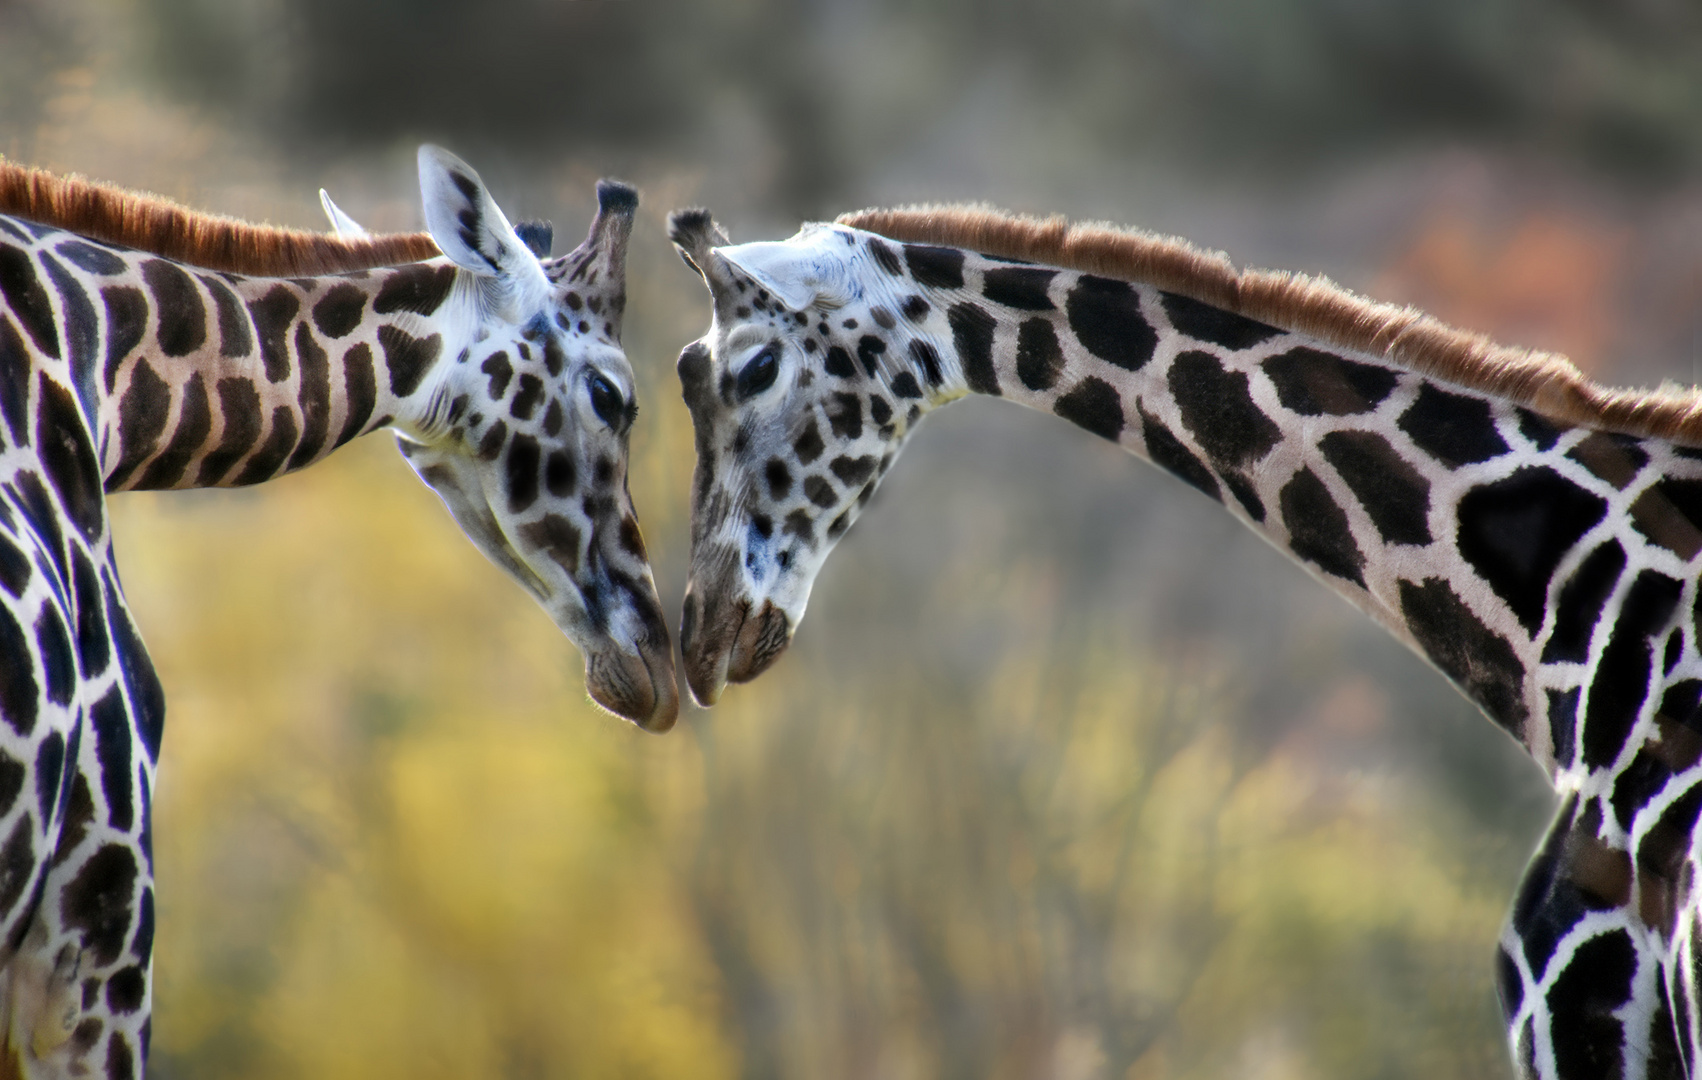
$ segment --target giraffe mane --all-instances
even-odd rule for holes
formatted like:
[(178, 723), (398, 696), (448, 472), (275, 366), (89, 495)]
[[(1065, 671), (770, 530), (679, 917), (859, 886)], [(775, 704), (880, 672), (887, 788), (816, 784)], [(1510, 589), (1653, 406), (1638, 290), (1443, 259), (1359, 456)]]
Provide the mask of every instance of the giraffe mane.
[(166, 198), (0, 160), (0, 212), (210, 270), (264, 276), (310, 276), (360, 270), (434, 258), (441, 253), (428, 233), (378, 234), (363, 238), (343, 238), (331, 234), (250, 223), (230, 217), (192, 210)]
[(1371, 301), (1322, 278), (1296, 273), (1237, 269), (1224, 253), (1202, 250), (1182, 241), (1106, 223), (1073, 223), (1061, 216), (1045, 218), (1011, 214), (983, 205), (925, 205), (886, 209), (868, 209), (842, 214), (836, 222), (903, 242), (939, 244), (1154, 285), (1293, 332), (1306, 334), (1337, 346), (1377, 354), (1415, 371), (1507, 398), (1563, 423), (1702, 445), (1702, 392), (1670, 383), (1656, 390), (1605, 387), (1590, 380), (1564, 355), (1499, 345), (1482, 335), (1454, 328), (1412, 307)]

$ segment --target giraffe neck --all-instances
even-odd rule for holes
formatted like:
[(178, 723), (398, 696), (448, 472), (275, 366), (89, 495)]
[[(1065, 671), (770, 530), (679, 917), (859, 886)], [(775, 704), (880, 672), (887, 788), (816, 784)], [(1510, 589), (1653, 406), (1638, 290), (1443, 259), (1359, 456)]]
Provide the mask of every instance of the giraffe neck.
[[(107, 491), (248, 485), (307, 466), (355, 436), (389, 424), (413, 430), (433, 423), (429, 373), (444, 354), (461, 349), (452, 299), (457, 270), (442, 260), (315, 278), (266, 278), (202, 271), (147, 254), (95, 244), (73, 234), (0, 217), (15, 230), (27, 230), (47, 279), (22, 283), (17, 290), (41, 300), (12, 305), (22, 326), (0, 325), (0, 351), (34, 345), (39, 354), (66, 362), (82, 414), (88, 418)], [(63, 348), (46, 297), (58, 295)]]
[[(1622, 772), (1647, 739), (1658, 743), (1692, 715), (1702, 683), (1682, 677), (1699, 666), (1694, 635), (1678, 622), (1696, 600), (1694, 560), (1702, 545), (1702, 465), (1698, 453), (1658, 440), (1569, 428), (1487, 393), (1449, 385), (1366, 353), (1344, 349), (1145, 285), (913, 245), (905, 250), (908, 274), (892, 274), (894, 296), (873, 298), (876, 322), (907, 314), (913, 331), (893, 392), (921, 391), (912, 417), (970, 393), (999, 396), (1058, 415), (1170, 471), (1211, 498), (1437, 665), (1565, 787), (1590, 787)], [(1694, 761), (1693, 738), (1665, 740), (1674, 767)]]

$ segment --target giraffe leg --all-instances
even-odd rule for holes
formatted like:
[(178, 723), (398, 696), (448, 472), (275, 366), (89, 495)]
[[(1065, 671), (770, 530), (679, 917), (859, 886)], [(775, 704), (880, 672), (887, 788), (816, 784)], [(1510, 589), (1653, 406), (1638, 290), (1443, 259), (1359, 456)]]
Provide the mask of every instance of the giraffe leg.
[[(145, 1064), (151, 1007), (151, 955), (154, 930), (153, 873), (148, 847), (147, 792), (139, 797), (144, 817), (129, 829), (117, 829), (90, 812), (86, 773), (76, 777), (61, 843), (47, 877), (45, 895), (29, 937), (46, 943), (41, 954), (58, 964), (68, 951), (76, 955), (76, 969), (69, 995), (55, 996), (60, 984), (48, 981), (45, 1007), (30, 1032), (32, 1052), (44, 1067), (38, 1076), (102, 1076), (112, 1080), (140, 1077)], [(137, 778), (145, 785), (152, 779), (139, 769)]]
[(74, 738), (64, 809), (26, 929), (9, 939), (17, 943), (0, 972), (0, 1080), (81, 1077), (133, 1080), (142, 1075), (146, 1057), (151, 1001), (151, 953), (154, 927), (152, 863), (149, 846), (152, 769), (146, 761), (117, 772), (104, 767), (96, 735)]
[(141, 1076), (145, 1062), (151, 1001), (152, 876), (133, 845), (134, 838), (95, 829), (49, 872), (45, 898), (21, 948), (6, 967), (0, 993), (6, 1005), (5, 1060), (0, 1079), (11, 1075), (32, 1078), (95, 1076), (126, 1080)]
[[(0, 486), (0, 838), (0, 1000), (0, 1079), (62, 1075), (44, 1065), (72, 1039), (81, 1013), (82, 981), (88, 972), (81, 941), (53, 932), (42, 911), (56, 903), (63, 888), (51, 885), (66, 837), (74, 784), (83, 754), (82, 735), (92, 716), (129, 718), (120, 674), (110, 663), (111, 650), (91, 647), (85, 635), (107, 633), (69, 600), (85, 603), (94, 594), (92, 564), (84, 549), (73, 543), (69, 562), (61, 546), (47, 543), (8, 514), (8, 501), (26, 521), (36, 506)], [(92, 811), (84, 808), (76, 835), (85, 835)], [(106, 670), (97, 670), (95, 660), (106, 655)], [(84, 782), (81, 801), (91, 800)]]
[(1527, 872), (1499, 945), (1497, 970), (1499, 989), (1516, 1066), (1521, 1076), (1546, 1080), (1580, 1080), (1597, 1077), (1630, 1080), (1664, 1080), (1688, 1075), (1677, 1041), (1669, 995), (1667, 951), (1660, 934), (1644, 925), (1633, 899), (1632, 859), (1600, 838), (1599, 803), (1570, 796)]

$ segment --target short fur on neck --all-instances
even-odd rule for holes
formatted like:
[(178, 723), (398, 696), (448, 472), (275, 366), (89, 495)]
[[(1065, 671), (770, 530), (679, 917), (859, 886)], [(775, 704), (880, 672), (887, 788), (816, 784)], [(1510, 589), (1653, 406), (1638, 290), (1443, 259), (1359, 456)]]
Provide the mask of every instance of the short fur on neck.
[(311, 276), (352, 271), (423, 260), (441, 254), (428, 233), (383, 234), (351, 240), (324, 233), (262, 225), (188, 209), (168, 199), (0, 160), (0, 212), (210, 270), (265, 276)]
[(1497, 345), (1484, 336), (1455, 329), (1413, 308), (1375, 302), (1349, 292), (1326, 279), (1293, 273), (1237, 269), (1223, 253), (1202, 251), (1183, 241), (1102, 223), (1072, 223), (1060, 216), (1041, 219), (974, 205), (929, 205), (889, 209), (868, 209), (842, 214), (837, 222), (903, 242), (944, 245), (1154, 285), (1290, 331), (1307, 334), (1334, 345), (1380, 355), (1416, 371), (1513, 400), (1559, 422), (1702, 446), (1702, 394), (1693, 388), (1669, 387), (1653, 390), (1608, 388), (1591, 381), (1563, 355)]

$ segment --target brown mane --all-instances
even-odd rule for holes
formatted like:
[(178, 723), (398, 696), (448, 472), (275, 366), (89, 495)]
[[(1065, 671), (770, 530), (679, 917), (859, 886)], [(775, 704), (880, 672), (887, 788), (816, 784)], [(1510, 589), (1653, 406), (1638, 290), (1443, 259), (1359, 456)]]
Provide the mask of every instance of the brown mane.
[(352, 271), (428, 259), (441, 254), (428, 233), (384, 234), (349, 240), (331, 234), (253, 224), (227, 217), (191, 210), (169, 200), (0, 160), (0, 212), (211, 270), (263, 276), (310, 276)]
[(901, 241), (944, 245), (1151, 284), (1325, 342), (1382, 356), (1422, 373), (1513, 400), (1563, 423), (1702, 445), (1702, 394), (1691, 388), (1611, 389), (1589, 380), (1563, 355), (1499, 346), (1485, 337), (1455, 329), (1415, 309), (1370, 301), (1323, 279), (1292, 273), (1236, 269), (1224, 254), (1198, 250), (1185, 242), (1104, 224), (1072, 224), (1062, 217), (1043, 219), (1012, 215), (981, 206), (925, 206), (894, 209), (869, 209), (840, 215), (837, 222)]

